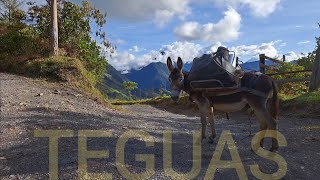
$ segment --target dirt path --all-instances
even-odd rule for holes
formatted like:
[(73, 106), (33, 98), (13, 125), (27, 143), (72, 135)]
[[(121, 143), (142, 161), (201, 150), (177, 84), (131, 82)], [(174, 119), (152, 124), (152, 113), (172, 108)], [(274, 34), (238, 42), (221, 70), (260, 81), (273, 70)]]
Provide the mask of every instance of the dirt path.
[[(34, 130), (73, 130), (76, 136), (79, 130), (112, 130), (113, 136), (109, 138), (89, 138), (88, 149), (97, 151), (106, 150), (110, 151), (109, 158), (88, 160), (88, 172), (112, 173), (114, 179), (124, 179), (117, 170), (116, 157), (116, 144), (120, 135), (130, 130), (141, 130), (149, 132), (155, 141), (154, 147), (146, 147), (144, 142), (139, 139), (129, 141), (125, 147), (125, 161), (131, 173), (144, 172), (145, 163), (135, 162), (135, 154), (154, 154), (156, 172), (152, 179), (168, 179), (163, 170), (163, 130), (173, 130), (173, 168), (179, 172), (188, 172), (192, 166), (192, 133), (200, 128), (200, 118), (174, 114), (150, 106), (138, 105), (122, 107), (129, 113), (118, 113), (111, 110), (80, 93), (59, 84), (52, 84), (11, 75), (0, 74), (1, 106), (0, 135), (0, 179), (49, 179), (49, 150), (47, 138), (37, 138), (33, 137)], [(279, 129), (288, 142), (288, 146), (280, 148), (278, 153), (285, 158), (288, 165), (288, 170), (284, 179), (319, 179), (320, 150), (320, 119), (304, 119), (280, 117), (279, 122)], [(249, 179), (257, 179), (252, 175), (249, 165), (258, 164), (265, 173), (274, 173), (278, 168), (274, 162), (263, 159), (250, 151), (251, 137), (248, 136), (250, 127), (248, 117), (242, 114), (233, 114), (230, 121), (220, 117), (216, 119), (216, 127), (218, 136), (214, 144), (202, 143), (201, 171), (197, 179), (203, 179), (215, 149), (222, 130), (230, 130), (232, 134)], [(78, 137), (59, 139), (59, 175), (61, 179), (77, 179), (78, 157)], [(219, 169), (214, 176), (218, 179), (237, 179), (237, 172), (233, 169)], [(229, 160), (230, 156), (226, 147), (221, 159)], [(257, 133), (258, 125), (253, 118), (252, 132)]]

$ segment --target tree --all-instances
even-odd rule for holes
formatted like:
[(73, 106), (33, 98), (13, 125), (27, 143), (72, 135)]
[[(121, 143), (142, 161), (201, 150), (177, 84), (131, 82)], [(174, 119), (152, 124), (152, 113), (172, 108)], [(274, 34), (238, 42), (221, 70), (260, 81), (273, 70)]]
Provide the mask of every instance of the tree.
[[(314, 62), (312, 75), (310, 84), (309, 91), (312, 92), (318, 90), (320, 86), (320, 37), (316, 37), (317, 44), (316, 49), (317, 49), (315, 54), (315, 60)], [(320, 23), (319, 26), (320, 28)]]
[[(78, 58), (82, 61), (86, 69), (94, 74), (98, 79), (102, 79), (104, 75), (107, 63), (106, 58), (100, 49), (109, 49), (112, 53), (113, 48), (102, 29), (106, 23), (106, 14), (101, 12), (100, 10), (94, 7), (87, 1), (83, 1), (81, 5), (65, 0), (57, 0), (58, 27), (59, 37), (59, 50), (66, 56)], [(51, 23), (51, 0), (48, 0), (48, 4), (42, 5), (38, 5), (30, 3), (28, 20), (36, 29), (43, 42), (49, 44), (48, 40), (50, 39)], [(97, 27), (96, 31), (92, 32), (91, 25)], [(96, 37), (92, 37), (92, 33), (96, 35)], [(51, 50), (48, 47), (46, 51)]]
[(59, 52), (58, 44), (59, 46), (58, 39), (58, 21), (57, 4), (57, 0), (51, 0), (50, 6), (51, 6), (51, 39), (51, 51), (52, 55), (57, 56)]
[(308, 54), (307, 56), (299, 58), (297, 62), (298, 65), (302, 66), (307, 70), (312, 70), (315, 59), (315, 51), (313, 52)]
[(318, 46), (317, 49), (314, 63), (312, 75), (309, 89), (310, 92), (317, 91), (315, 90), (319, 89), (320, 85), (320, 46)]
[(0, 21), (5, 23), (12, 24), (18, 22), (24, 18), (24, 13), (21, 9), (21, 7), (24, 2), (24, 0), (0, 0)]
[(138, 84), (134, 82), (128, 81), (124, 82), (123, 81), (123, 86), (128, 92), (130, 99), (132, 99), (131, 91), (137, 88), (138, 86)]

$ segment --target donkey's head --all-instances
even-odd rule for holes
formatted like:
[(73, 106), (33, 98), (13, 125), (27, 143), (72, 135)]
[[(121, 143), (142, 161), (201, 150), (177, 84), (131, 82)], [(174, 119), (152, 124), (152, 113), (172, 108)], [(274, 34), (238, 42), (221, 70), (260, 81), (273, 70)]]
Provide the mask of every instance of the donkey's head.
[(167, 62), (167, 66), (170, 72), (169, 79), (171, 91), (171, 97), (174, 102), (178, 102), (180, 95), (183, 89), (184, 83), (184, 75), (182, 71), (183, 66), (183, 62), (181, 58), (179, 56), (177, 63), (177, 67), (175, 68), (170, 57), (168, 57)]

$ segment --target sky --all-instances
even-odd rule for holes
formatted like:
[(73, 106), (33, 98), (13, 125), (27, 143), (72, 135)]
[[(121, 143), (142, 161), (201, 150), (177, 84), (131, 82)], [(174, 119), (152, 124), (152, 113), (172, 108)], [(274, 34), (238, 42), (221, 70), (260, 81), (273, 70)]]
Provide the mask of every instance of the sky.
[[(315, 37), (320, 35), (320, 30), (317, 23), (320, 22), (320, 0), (310, 0), (305, 1), (297, 0), (155, 0), (89, 0), (92, 4), (107, 13), (107, 23), (104, 29), (109, 39), (113, 45), (117, 46), (117, 50), (112, 58), (108, 58), (108, 62), (118, 70), (125, 73), (133, 69), (139, 69), (153, 62), (161, 62), (165, 63), (168, 56), (177, 59), (180, 55), (186, 64), (190, 62), (196, 57), (216, 50), (219, 46), (223, 45), (236, 52), (242, 62), (257, 60), (260, 53), (264, 53), (268, 56), (280, 58), (284, 53), (288, 60), (295, 60), (307, 53), (313, 51), (315, 47)], [(72, 0), (78, 4), (81, 0)], [(159, 53), (164, 50), (165, 54)]]

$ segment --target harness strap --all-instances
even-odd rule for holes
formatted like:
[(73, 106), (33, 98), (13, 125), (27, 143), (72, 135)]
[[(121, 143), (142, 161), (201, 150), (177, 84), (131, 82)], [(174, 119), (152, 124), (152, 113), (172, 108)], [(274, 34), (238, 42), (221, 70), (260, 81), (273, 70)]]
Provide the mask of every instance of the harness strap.
[(267, 96), (266, 94), (262, 92), (251, 88), (243, 87), (242, 86), (241, 91), (244, 91), (252, 94), (258, 96), (265, 98), (268, 98), (268, 94)]

